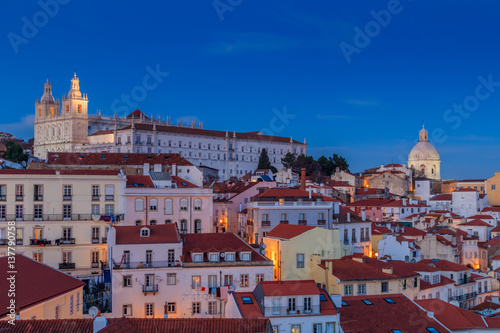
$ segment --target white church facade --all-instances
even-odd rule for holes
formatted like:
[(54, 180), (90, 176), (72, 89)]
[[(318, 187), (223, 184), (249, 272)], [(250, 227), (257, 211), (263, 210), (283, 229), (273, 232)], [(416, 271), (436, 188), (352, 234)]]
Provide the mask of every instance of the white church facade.
[(205, 130), (202, 123), (188, 125), (182, 124), (179, 120), (174, 125), (171, 120), (149, 117), (137, 109), (126, 117), (102, 117), (99, 111), (96, 115), (88, 116), (88, 97), (80, 92), (79, 80), (75, 73), (71, 81), (71, 88), (67, 96), (63, 96), (61, 103), (52, 96), (51, 85), (47, 79), (42, 98), (36, 102), (34, 156), (45, 158), (48, 152), (99, 152), (142, 153), (160, 154), (165, 153), (178, 153), (197, 166), (202, 165), (219, 170), (219, 178), (226, 179), (232, 176), (241, 176), (256, 169), (262, 148), (267, 149), (271, 164), (278, 169), (282, 168), (281, 160), (289, 151), (296, 155), (307, 154), (307, 144), (290, 138), (266, 135), (258, 131), (241, 133), (224, 131)]
[(413, 148), (410, 153), (408, 159), (408, 167), (415, 170), (420, 173), (418, 176), (430, 179), (439, 180), (441, 179), (440, 170), (440, 156), (434, 146), (429, 142), (428, 133), (424, 126), (423, 126), (419, 133), (419, 141)]

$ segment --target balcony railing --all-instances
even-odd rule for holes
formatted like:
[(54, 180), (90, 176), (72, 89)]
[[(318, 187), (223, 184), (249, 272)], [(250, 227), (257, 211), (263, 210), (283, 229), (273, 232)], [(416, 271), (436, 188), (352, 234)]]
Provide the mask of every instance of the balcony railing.
[(461, 279), (458, 279), (458, 283), (456, 284), (462, 285), (460, 284), (465, 284), (473, 282), (471, 277), (465, 277)]
[(320, 305), (314, 305), (309, 307), (299, 306), (295, 306), (294, 308), (284, 307), (264, 307), (264, 316), (290, 316), (305, 315), (309, 315), (313, 314), (315, 315), (320, 314)]
[(66, 201), (71, 201), (72, 199), (72, 195), (63, 195), (63, 200)]
[(147, 294), (148, 293), (157, 293), (158, 291), (158, 284), (156, 284), (151, 286), (143, 285), (143, 293)]
[(360, 240), (360, 242), (369, 242), (370, 240), (370, 238), (368, 237), (361, 237)]
[(318, 220), (318, 225), (326, 225), (326, 220)]
[(105, 200), (108, 201), (114, 201), (114, 195), (105, 195)]
[(34, 201), (43, 201), (43, 195), (34, 195)]
[(23, 214), (22, 216), (18, 216), (15, 214), (6, 214), (2, 216), (0, 214), (0, 221), (10, 221), (15, 220), (20, 221), (18, 220), (29, 221), (56, 221), (71, 220), (75, 221), (82, 220), (80, 221), (87, 220), (92, 220), (92, 214), (68, 214), (70, 215), (62, 214)]
[(92, 201), (99, 201), (99, 195), (92, 195)]
[(477, 294), (476, 292), (474, 292), (470, 293), (461, 295), (453, 296), (448, 298), (448, 301), (454, 301), (452, 300), (459, 301), (463, 301), (474, 298), (478, 295)]
[(6, 195), (0, 195), (0, 201), (6, 201)]
[(75, 245), (75, 238), (60, 238), (55, 240), (56, 245)]
[(278, 222), (281, 224), (287, 224), (290, 222), (287, 220), (282, 220)]
[(261, 224), (263, 226), (270, 226), (271, 225), (270, 221), (262, 221)]
[(23, 245), (23, 239), (16, 239), (16, 245)]
[(17, 195), (15, 196), (16, 200), (17, 201), (23, 201), (23, 195)]
[(114, 262), (114, 264), (113, 268), (116, 269), (133, 269), (156, 268), (179, 267), (183, 266), (181, 265), (183, 264), (179, 261), (174, 262), (164, 261), (154, 261), (150, 262), (125, 262), (120, 264), (119, 262)]
[(50, 240), (44, 239), (30, 239), (30, 245), (33, 246), (45, 246), (52, 245), (52, 242)]
[(0, 246), (7, 246), (8, 244), (8, 239), (0, 239)]
[(99, 263), (92, 262), (92, 263), (91, 267), (94, 268), (99, 268)]
[(357, 242), (357, 238), (355, 237), (352, 238), (352, 243), (356, 243)]
[(299, 220), (298, 223), (300, 225), (307, 225), (307, 220)]
[(59, 265), (59, 269), (63, 270), (64, 269), (75, 269), (75, 263), (60, 263)]
[(106, 244), (107, 242), (107, 237), (102, 237), (102, 244)]
[(343, 243), (345, 244), (349, 244), (349, 239), (348, 238), (344, 238)]
[(91, 244), (99, 244), (99, 237), (95, 238), (92, 238), (91, 242), (93, 243)]

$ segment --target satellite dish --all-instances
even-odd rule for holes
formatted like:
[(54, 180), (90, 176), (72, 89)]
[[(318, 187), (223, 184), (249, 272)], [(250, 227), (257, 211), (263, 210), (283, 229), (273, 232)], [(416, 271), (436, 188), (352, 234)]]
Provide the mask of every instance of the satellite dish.
[(96, 306), (92, 306), (89, 310), (88, 312), (91, 317), (94, 318), (98, 316), (100, 312), (98, 308)]
[(264, 243), (261, 243), (261, 247), (262, 249), (266, 249), (267, 247), (268, 246)]
[(224, 258), (225, 257), (225, 253), (223, 252), (221, 252), (220, 255), (221, 258)]
[(262, 255), (265, 255), (266, 251), (263, 249), (260, 251)]

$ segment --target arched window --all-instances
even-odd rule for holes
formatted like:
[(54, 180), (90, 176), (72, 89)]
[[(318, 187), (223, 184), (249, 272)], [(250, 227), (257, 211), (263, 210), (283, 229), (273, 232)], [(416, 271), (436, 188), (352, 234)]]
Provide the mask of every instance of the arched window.
[(157, 211), (157, 199), (150, 199), (150, 211)]
[(165, 199), (165, 215), (169, 215), (173, 214), (172, 203), (172, 199)]
[(66, 106), (66, 112), (69, 113), (69, 103), (67, 103)]
[(194, 202), (194, 210), (199, 210), (197, 211), (201, 210), (201, 207), (202, 203), (201, 199), (195, 199)]
[(195, 225), (195, 233), (201, 233), (201, 220), (199, 219), (195, 219), (194, 223)]
[(181, 199), (180, 202), (180, 210), (183, 211), (187, 211), (188, 209), (188, 200), (186, 199)]
[(169, 224), (172, 223), (172, 220), (168, 219), (166, 221), (165, 219), (165, 224)]
[(137, 226), (142, 225), (142, 221), (140, 220), (136, 220), (135, 225)]
[(156, 225), (157, 223), (157, 221), (155, 220), (150, 220), (150, 225)]
[(51, 112), (51, 115), (54, 116), (54, 107), (52, 107), (50, 108)]
[(39, 107), (39, 116), (42, 116), (42, 109), (43, 108)]
[(138, 197), (135, 201), (135, 211), (143, 211), (143, 199), (139, 198)]

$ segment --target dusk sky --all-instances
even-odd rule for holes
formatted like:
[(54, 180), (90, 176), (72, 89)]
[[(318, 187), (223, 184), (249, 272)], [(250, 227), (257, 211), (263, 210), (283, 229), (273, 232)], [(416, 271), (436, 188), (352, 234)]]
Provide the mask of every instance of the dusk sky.
[[(441, 156), (441, 175), (443, 179), (488, 178), (499, 170), (500, 158), (500, 63), (499, 22), (500, 1), (410, 1), (278, 1), (238, 0), (130, 1), (22, 0), (2, 2), (0, 14), (1, 81), (0, 90), (4, 109), (0, 129), (26, 139), (33, 137), (34, 102), (43, 95), (43, 85), (48, 73), (56, 99), (69, 91), (74, 68), (79, 76), (81, 89), (89, 98), (89, 113), (94, 114), (98, 108), (104, 116), (117, 112), (122, 116), (138, 107), (148, 115), (204, 121), (204, 128), (242, 132), (258, 130), (307, 142), (309, 156), (340, 154), (348, 160), (351, 171), (359, 171), (389, 163), (405, 163), (424, 121), (432, 142)], [(144, 77), (156, 71), (157, 82), (150, 80), (145, 90)], [(130, 95), (130, 105), (122, 101), (123, 95)], [(275, 121), (277, 112), (286, 122)]]

